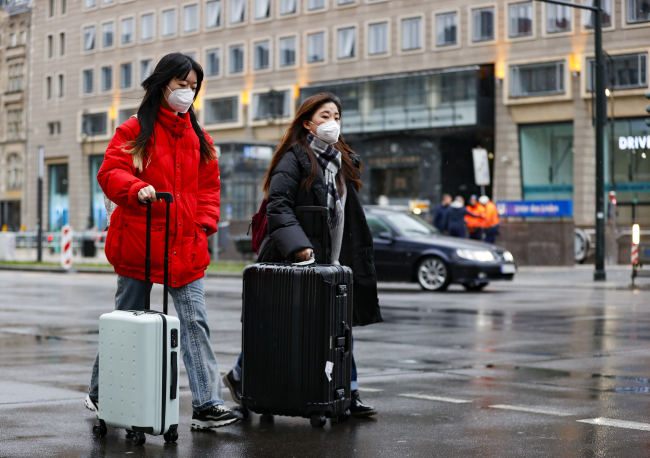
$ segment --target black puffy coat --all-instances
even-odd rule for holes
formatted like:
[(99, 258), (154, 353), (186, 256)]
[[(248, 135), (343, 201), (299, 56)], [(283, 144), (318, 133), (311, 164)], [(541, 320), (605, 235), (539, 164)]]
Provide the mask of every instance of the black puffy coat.
[[(314, 249), (317, 262), (324, 263), (329, 257), (330, 247), (322, 248), (322, 237), (324, 228), (320, 217), (313, 214), (303, 214), (299, 221), (294, 211), (297, 206), (327, 206), (327, 197), (323, 174), (320, 166), (318, 175), (308, 191), (301, 185), (311, 172), (311, 161), (308, 153), (300, 144), (289, 149), (273, 171), (267, 201), (268, 235), (261, 245), (258, 262), (283, 262), (294, 259), (294, 253), (306, 248)], [(352, 269), (354, 279), (353, 294), (354, 326), (362, 326), (383, 321), (378, 303), (377, 284), (374, 262), (374, 252), (373, 239), (357, 191), (349, 182), (346, 189), (347, 197), (344, 212), (344, 232), (339, 263)], [(358, 171), (360, 162), (358, 156), (350, 155), (352, 161)]]

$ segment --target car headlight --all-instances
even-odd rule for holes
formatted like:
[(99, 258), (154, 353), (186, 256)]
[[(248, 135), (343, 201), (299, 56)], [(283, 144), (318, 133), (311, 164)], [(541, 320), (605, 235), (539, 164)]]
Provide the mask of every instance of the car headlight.
[(492, 252), (487, 250), (466, 250), (460, 249), (456, 250), (456, 254), (461, 258), (474, 261), (481, 262), (488, 262), (495, 261), (495, 258)]
[(507, 251), (506, 250), (503, 254), (503, 257), (506, 262), (514, 262), (514, 258), (511, 252)]

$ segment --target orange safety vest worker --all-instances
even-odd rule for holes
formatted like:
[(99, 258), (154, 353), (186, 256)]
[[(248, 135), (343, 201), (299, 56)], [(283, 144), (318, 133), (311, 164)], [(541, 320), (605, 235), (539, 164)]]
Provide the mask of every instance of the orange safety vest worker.
[[(465, 222), (467, 227), (472, 233), (475, 232), (483, 227), (483, 222), (484, 218), (478, 217), (474, 217), (469, 215), (465, 215)], [(468, 211), (475, 215), (485, 215), (486, 211), (484, 206), (477, 202), (476, 206), (472, 207), (468, 205), (466, 208)]]
[(500, 224), (500, 220), (496, 206), (491, 200), (485, 206), (485, 217), (483, 221), (483, 227), (487, 229), (488, 228), (496, 226)]

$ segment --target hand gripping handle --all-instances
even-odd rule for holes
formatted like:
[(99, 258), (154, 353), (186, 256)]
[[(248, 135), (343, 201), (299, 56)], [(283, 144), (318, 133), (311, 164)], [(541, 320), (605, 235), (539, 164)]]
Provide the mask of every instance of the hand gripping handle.
[[(168, 257), (169, 243), (170, 205), (173, 201), (173, 195), (168, 192), (156, 192), (156, 198), (166, 201), (166, 221), (165, 240), (164, 263), (164, 287), (163, 310), (164, 315), (168, 313), (168, 279), (169, 259)], [(146, 236), (145, 278), (145, 299), (144, 310), (150, 310), (150, 294), (151, 278), (150, 274), (151, 266), (151, 215), (151, 201), (147, 201)]]

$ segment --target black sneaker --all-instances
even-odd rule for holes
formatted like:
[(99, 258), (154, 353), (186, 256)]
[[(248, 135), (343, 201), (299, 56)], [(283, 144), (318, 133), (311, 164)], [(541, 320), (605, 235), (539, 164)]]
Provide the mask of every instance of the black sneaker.
[(95, 412), (95, 413), (98, 418), (98, 402), (91, 399), (89, 395), (88, 394), (85, 400), (85, 407), (89, 410)]
[(231, 370), (222, 379), (223, 382), (229, 390), (234, 401), (241, 404), (242, 382), (235, 380), (233, 370)]
[(375, 415), (379, 412), (372, 406), (367, 406), (363, 404), (360, 398), (359, 392), (356, 390), (351, 392), (351, 399), (350, 412), (352, 416), (359, 417), (365, 417)]
[(242, 418), (241, 413), (232, 411), (223, 405), (216, 405), (209, 409), (198, 412), (194, 411), (191, 423), (191, 430), (206, 430), (212, 428), (219, 428), (239, 422)]

